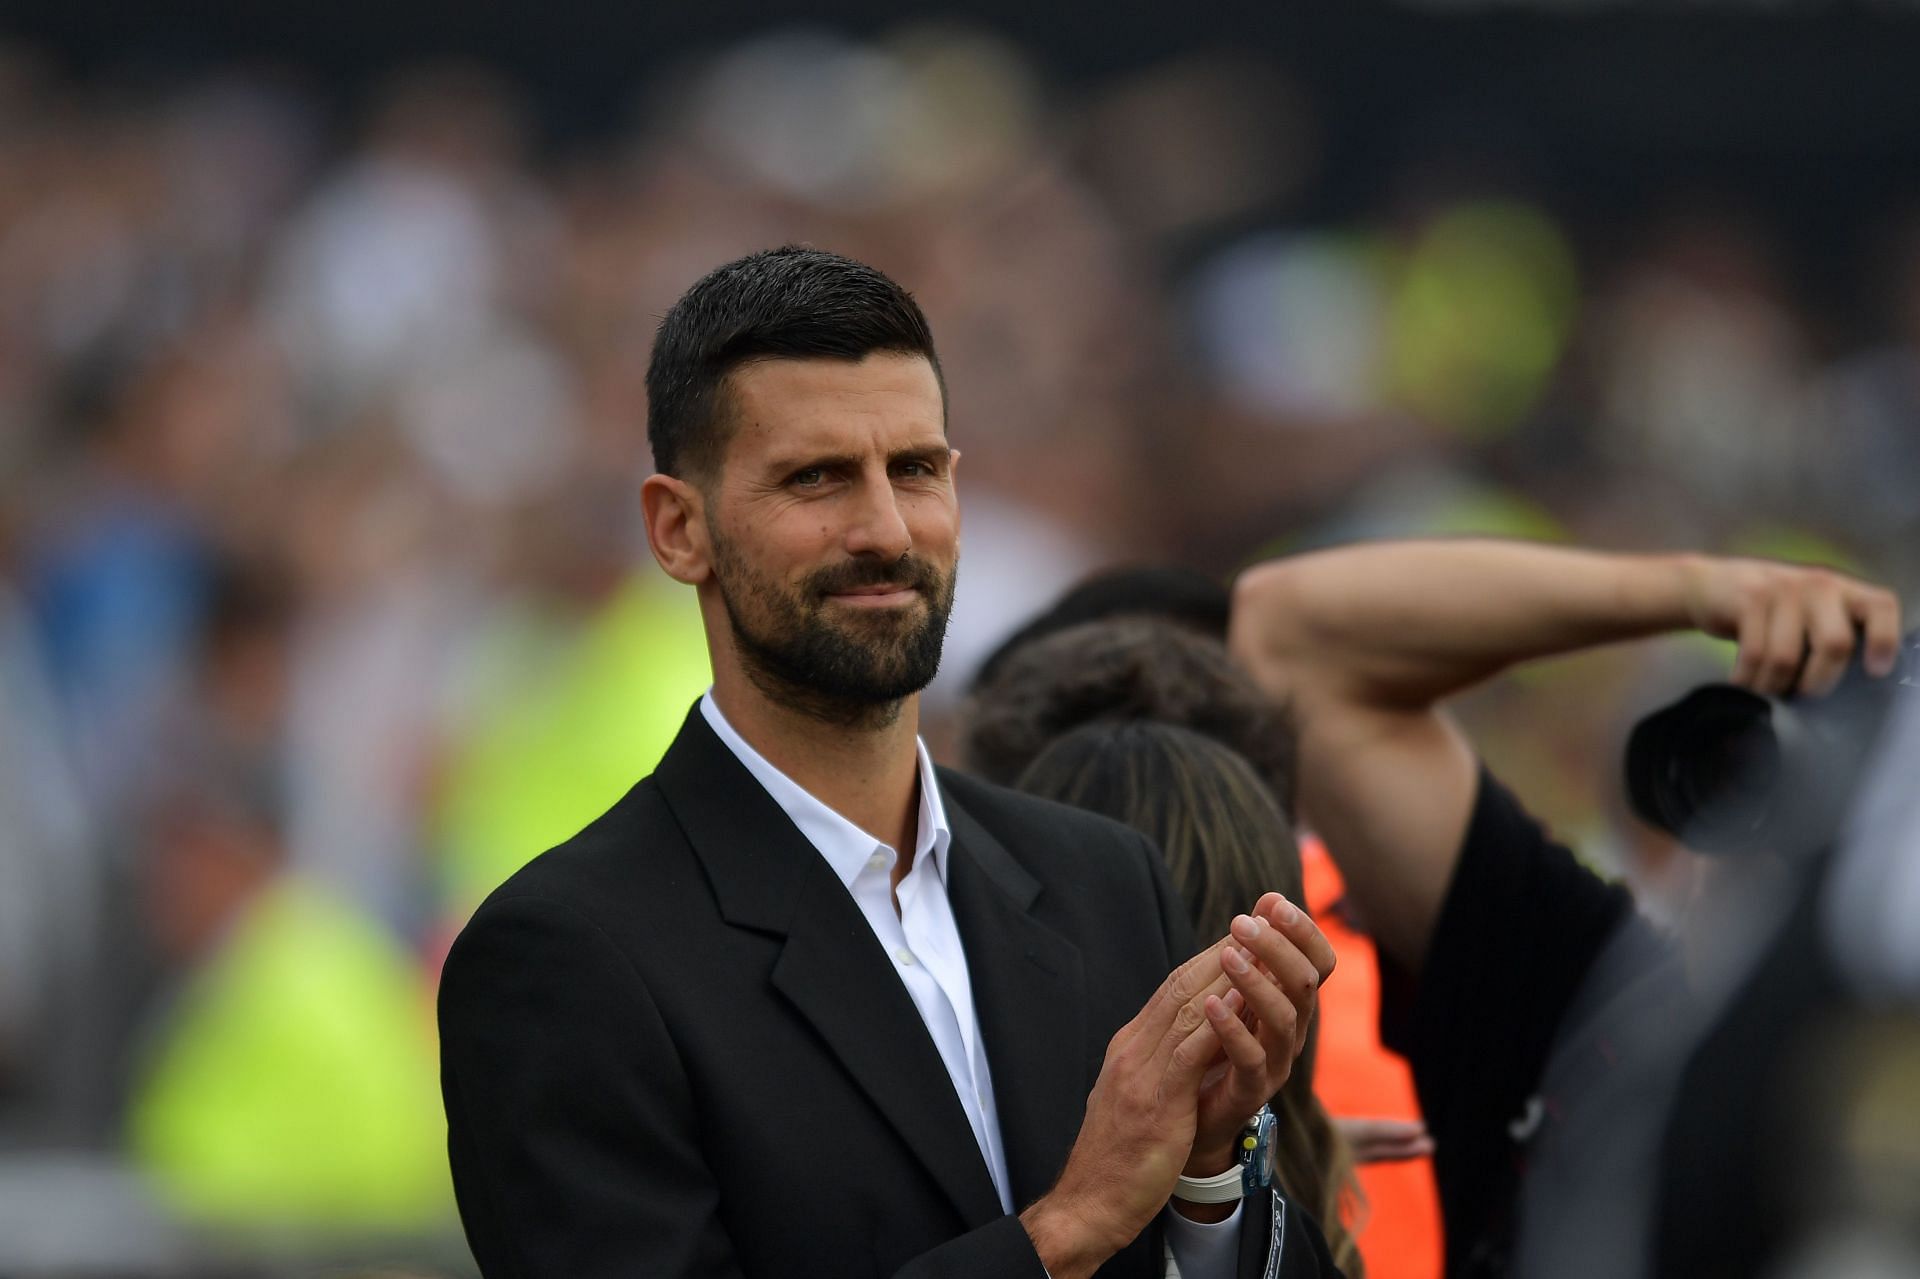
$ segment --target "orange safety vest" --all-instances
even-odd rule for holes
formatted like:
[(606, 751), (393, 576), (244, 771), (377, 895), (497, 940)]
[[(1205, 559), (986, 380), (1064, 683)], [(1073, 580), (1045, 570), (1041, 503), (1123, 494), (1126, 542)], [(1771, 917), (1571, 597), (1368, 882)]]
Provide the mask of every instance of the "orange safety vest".
[[(1338, 956), (1337, 978), (1329, 982), (1320, 1001), (1315, 1092), (1330, 1115), (1420, 1119), (1411, 1073), (1406, 1061), (1381, 1045), (1378, 1030), (1380, 979), (1375, 947), (1370, 938), (1347, 925), (1334, 907), (1344, 894), (1344, 882), (1319, 838), (1306, 835), (1301, 844), (1307, 906)], [(1431, 1158), (1360, 1166), (1356, 1173), (1367, 1203), (1358, 1220), (1346, 1223), (1353, 1230), (1370, 1279), (1439, 1279), (1443, 1263), (1442, 1225)]]

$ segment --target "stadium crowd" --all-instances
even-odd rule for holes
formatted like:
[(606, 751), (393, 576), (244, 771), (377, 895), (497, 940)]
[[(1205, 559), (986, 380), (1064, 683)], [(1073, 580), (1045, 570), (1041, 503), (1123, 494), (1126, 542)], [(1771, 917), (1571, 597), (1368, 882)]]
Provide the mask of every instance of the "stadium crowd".
[[(415, 1239), (421, 1264), (458, 1262), (432, 1044), (431, 993), (444, 945), (487, 891), (647, 773), (708, 678), (694, 604), (650, 565), (638, 521), (646, 351), (661, 312), (709, 265), (770, 244), (804, 241), (872, 262), (912, 288), (938, 333), (964, 471), (965, 561), (944, 670), (929, 699), (934, 743), (949, 755), (968, 677), (1008, 631), (1098, 565), (1148, 559), (1226, 574), (1258, 554), (1389, 534), (1480, 532), (1636, 549), (1685, 545), (1828, 561), (1914, 594), (1920, 567), (1920, 212), (1859, 227), (1857, 302), (1843, 315), (1804, 296), (1788, 245), (1738, 191), (1688, 192), (1627, 227), (1591, 227), (1538, 174), (1428, 156), (1351, 217), (1300, 217), (1314, 179), (1315, 107), (1283, 73), (1246, 55), (1191, 57), (1069, 94), (986, 33), (909, 27), (872, 44), (798, 32), (748, 40), (643, 87), (626, 127), (562, 148), (543, 138), (511, 83), (474, 66), (423, 66), (347, 103), (257, 67), (168, 79), (69, 77), (26, 47), (0, 49), (0, 1175), (41, 1206), (73, 1189), (47, 1171), (78, 1151), (133, 1169), (166, 1207), (135, 1247), (162, 1258), (176, 1238)], [(1539, 812), (1657, 904), (1670, 848), (1621, 814), (1617, 756), (1628, 719), (1712, 663), (1683, 644), (1583, 658), (1478, 692), (1464, 710), (1489, 758)], [(78, 1212), (109, 1215), (112, 1182), (86, 1180)]]

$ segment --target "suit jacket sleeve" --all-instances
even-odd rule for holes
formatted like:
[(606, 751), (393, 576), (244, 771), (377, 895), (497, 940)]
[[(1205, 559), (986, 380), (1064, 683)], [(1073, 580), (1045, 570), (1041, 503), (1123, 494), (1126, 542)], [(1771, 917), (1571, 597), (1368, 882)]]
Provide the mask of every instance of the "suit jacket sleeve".
[(697, 1141), (690, 1085), (647, 987), (612, 942), (569, 906), (536, 898), (510, 897), (490, 900), (462, 934), (447, 961), (440, 994), (443, 1082), (454, 1185), (468, 1238), (482, 1272), (489, 1277), (673, 1275), (730, 1276), (739, 1274), (712, 1179)]
[[(753, 1226), (728, 1216), (752, 1209), (723, 1206), (703, 1150), (693, 1089), (648, 988), (617, 947), (573, 907), (536, 897), (499, 897), (489, 902), (467, 927), (448, 959), (439, 1004), (450, 1157), (461, 1215), (478, 1265), (488, 1279), (593, 1279), (650, 1275), (729, 1279), (742, 1273), (728, 1232)], [(945, 1243), (900, 1268), (900, 1279), (953, 1279), (981, 1275), (1045, 1279), (1045, 1272), (1018, 1217), (1004, 1216)]]

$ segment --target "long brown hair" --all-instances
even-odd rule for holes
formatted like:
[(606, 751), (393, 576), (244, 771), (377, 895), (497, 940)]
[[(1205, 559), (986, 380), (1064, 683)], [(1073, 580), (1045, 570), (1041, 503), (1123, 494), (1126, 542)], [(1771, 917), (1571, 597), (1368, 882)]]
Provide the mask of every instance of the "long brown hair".
[[(1245, 912), (1264, 891), (1277, 890), (1297, 905), (1303, 902), (1301, 861), (1295, 837), (1270, 788), (1243, 756), (1202, 734), (1170, 724), (1146, 720), (1092, 722), (1063, 735), (1039, 753), (1018, 780), (1022, 790), (1115, 818), (1148, 836), (1160, 846), (1202, 941), (1223, 937), (1234, 914)], [(1355, 1240), (1342, 1221), (1343, 1210), (1360, 1203), (1351, 1154), (1311, 1090), (1316, 1033), (1310, 1030), (1307, 1046), (1272, 1105), (1279, 1124), (1276, 1160), (1281, 1189), (1321, 1223), (1335, 1261), (1352, 1279), (1361, 1279), (1364, 1270)]]

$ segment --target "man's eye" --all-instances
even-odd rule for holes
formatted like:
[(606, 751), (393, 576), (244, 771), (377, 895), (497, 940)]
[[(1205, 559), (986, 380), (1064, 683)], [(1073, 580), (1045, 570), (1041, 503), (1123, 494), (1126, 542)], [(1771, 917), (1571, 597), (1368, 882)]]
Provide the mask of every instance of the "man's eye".
[(798, 487), (815, 487), (822, 483), (825, 477), (823, 470), (819, 468), (805, 468), (794, 473), (789, 477), (788, 484)]
[(922, 460), (911, 460), (900, 463), (896, 468), (897, 473), (906, 478), (931, 478), (937, 473), (933, 465), (929, 462)]

